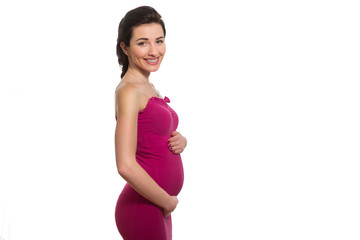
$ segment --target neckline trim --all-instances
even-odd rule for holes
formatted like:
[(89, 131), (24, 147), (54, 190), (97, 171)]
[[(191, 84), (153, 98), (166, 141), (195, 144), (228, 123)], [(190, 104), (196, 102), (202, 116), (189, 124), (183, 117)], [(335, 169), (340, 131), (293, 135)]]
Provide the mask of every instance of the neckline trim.
[(155, 97), (157, 96), (153, 96), (149, 98), (146, 105), (144, 109), (140, 110), (139, 113), (142, 113), (146, 111), (147, 110), (150, 103), (155, 100), (155, 101), (162, 102), (165, 104), (170, 103), (170, 99), (166, 96), (163, 97), (165, 98)]

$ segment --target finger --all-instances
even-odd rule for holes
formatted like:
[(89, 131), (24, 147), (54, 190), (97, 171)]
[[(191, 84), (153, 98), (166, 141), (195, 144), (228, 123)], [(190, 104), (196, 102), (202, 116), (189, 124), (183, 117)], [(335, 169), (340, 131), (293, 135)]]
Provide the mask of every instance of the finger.
[(182, 153), (182, 150), (180, 149), (172, 152), (174, 153), (172, 154), (178, 154)]
[(178, 150), (182, 148), (181, 145), (174, 145), (170, 147), (172, 148), (170, 149), (174, 150)]
[(174, 135), (171, 135), (173, 136), (168, 139), (170, 140), (174, 140), (175, 139), (180, 140), (180, 135), (178, 134)]
[(179, 151), (181, 150), (179, 149), (173, 149), (169, 148), (170, 151), (175, 154)]
[(176, 131), (172, 131), (174, 132), (171, 132), (172, 137), (173, 136), (178, 134), (180, 133)]
[(181, 146), (182, 145), (181, 141), (177, 140), (176, 141), (172, 141), (167, 144), (170, 146), (174, 146), (172, 147), (177, 146)]
[(180, 151), (181, 153), (181, 149), (168, 148), (170, 149), (168, 150), (175, 154), (179, 152)]
[(177, 141), (175, 142), (174, 140), (173, 142), (169, 142), (168, 145), (169, 148), (172, 149), (175, 147), (181, 146), (181, 142)]
[(173, 152), (178, 151), (182, 151), (183, 149), (182, 150), (181, 146), (173, 146), (168, 148)]
[(168, 139), (168, 143), (171, 142), (176, 141), (177, 140), (177, 136), (174, 136)]

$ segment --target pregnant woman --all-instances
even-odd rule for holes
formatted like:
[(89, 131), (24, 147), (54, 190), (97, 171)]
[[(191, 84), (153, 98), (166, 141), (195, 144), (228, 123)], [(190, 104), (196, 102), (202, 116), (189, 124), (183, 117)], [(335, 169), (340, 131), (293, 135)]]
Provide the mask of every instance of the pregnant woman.
[(182, 162), (180, 154), (188, 144), (186, 138), (176, 131), (178, 124), (178, 114), (169, 106), (170, 100), (167, 96), (162, 97), (149, 80), (150, 73), (158, 70), (166, 51), (165, 42), (166, 29), (160, 15), (153, 8), (144, 6), (129, 11), (121, 21), (119, 25), (117, 45), (117, 54), (119, 63), (122, 68), (121, 80), (115, 91), (116, 124), (115, 137), (115, 145), (116, 161), (118, 172), (127, 182), (118, 199), (115, 211), (115, 217), (118, 230), (125, 240), (172, 240), (172, 231), (171, 212), (175, 210), (178, 203), (177, 196), (182, 188), (184, 177)]

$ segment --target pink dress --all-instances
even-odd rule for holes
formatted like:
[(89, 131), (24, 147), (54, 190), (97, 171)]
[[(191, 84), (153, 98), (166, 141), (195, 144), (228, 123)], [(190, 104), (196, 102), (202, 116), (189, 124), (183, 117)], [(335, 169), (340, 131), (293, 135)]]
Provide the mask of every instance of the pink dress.
[[(178, 195), (183, 185), (184, 175), (182, 162), (180, 154), (174, 154), (169, 150), (167, 141), (171, 137), (170, 133), (176, 130), (178, 125), (178, 117), (176, 113), (168, 104), (171, 101), (165, 95), (164, 99), (156, 97), (151, 97), (148, 102), (145, 108), (138, 113), (138, 124), (136, 160), (154, 180), (163, 189), (170, 195)], [(138, 193), (127, 183), (121, 193), (118, 199), (115, 211), (115, 218), (118, 229), (124, 240), (172, 240), (172, 228), (171, 215), (165, 218), (161, 208), (143, 197)]]

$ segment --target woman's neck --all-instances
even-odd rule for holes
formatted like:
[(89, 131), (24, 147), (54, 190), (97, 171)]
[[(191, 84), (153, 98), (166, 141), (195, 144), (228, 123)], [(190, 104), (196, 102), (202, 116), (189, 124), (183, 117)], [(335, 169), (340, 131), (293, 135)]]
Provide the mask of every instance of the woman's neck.
[(141, 71), (131, 68), (129, 68), (126, 73), (127, 76), (128, 74), (128, 77), (133, 79), (135, 81), (139, 83), (149, 83), (149, 80), (150, 72), (145, 72)]

